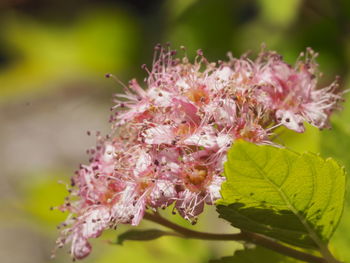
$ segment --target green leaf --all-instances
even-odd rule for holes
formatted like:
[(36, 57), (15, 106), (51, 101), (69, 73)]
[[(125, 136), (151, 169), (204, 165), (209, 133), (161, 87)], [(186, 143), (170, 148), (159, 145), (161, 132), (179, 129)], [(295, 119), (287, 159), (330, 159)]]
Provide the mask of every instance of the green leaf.
[(176, 235), (175, 233), (169, 232), (164, 231), (156, 229), (149, 229), (145, 230), (129, 230), (118, 236), (116, 244), (121, 245), (122, 245), (124, 241), (128, 240), (141, 241), (147, 241), (157, 239), (163, 236), (170, 235)]
[(211, 260), (210, 263), (257, 263), (255, 262), (264, 263), (295, 263), (300, 262), (300, 261), (287, 257), (283, 255), (264, 248), (257, 246), (256, 248), (252, 249), (248, 249), (237, 251), (235, 252), (233, 256), (225, 257), (222, 258), (218, 260)]
[[(330, 156), (341, 162), (345, 167), (349, 174), (350, 168), (350, 157), (349, 153), (350, 143), (350, 97), (348, 93), (344, 105), (344, 109), (341, 114), (334, 116), (332, 123), (332, 130), (326, 130), (321, 133), (320, 148), (322, 156)], [(350, 252), (348, 248), (350, 243), (350, 237), (349, 233), (350, 229), (350, 193), (347, 191), (345, 203), (345, 210), (339, 225), (332, 240), (331, 244), (341, 259), (345, 262), (350, 262)], [(350, 183), (348, 179), (347, 184), (347, 190), (350, 186)]]
[(227, 180), (222, 186), (222, 199), (218, 201), (217, 209), (221, 217), (227, 220), (234, 226), (244, 230), (259, 233), (293, 245), (308, 248), (323, 248), (332, 235), (338, 224), (343, 208), (345, 188), (345, 171), (332, 159), (324, 159), (311, 153), (298, 154), (291, 151), (270, 146), (259, 146), (238, 140), (228, 152), (228, 160), (225, 164), (225, 175)]

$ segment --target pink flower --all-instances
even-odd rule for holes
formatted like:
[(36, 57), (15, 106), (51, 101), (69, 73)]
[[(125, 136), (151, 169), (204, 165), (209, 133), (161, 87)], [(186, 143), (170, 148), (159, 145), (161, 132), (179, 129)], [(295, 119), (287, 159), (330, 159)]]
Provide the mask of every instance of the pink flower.
[(318, 54), (309, 48), (301, 57), (306, 56), (306, 61), (298, 60), (294, 68), (283, 61), (281, 57), (274, 52), (262, 52), (254, 65), (249, 67), (252, 72), (253, 76), (251, 85), (255, 85), (257, 100), (262, 103), (267, 103), (270, 108), (274, 111), (277, 122), (282, 124), (292, 130), (299, 132), (304, 132), (304, 127), (303, 122), (305, 121), (318, 128), (324, 128), (328, 127), (328, 118), (332, 110), (336, 108), (338, 101), (341, 100), (341, 95), (334, 93), (338, 86), (336, 82), (327, 87), (320, 89), (317, 88), (318, 74), (317, 70), (318, 66), (315, 61)]
[(153, 65), (151, 70), (146, 69), (148, 76), (145, 90), (134, 79), (125, 87), (125, 94), (117, 95), (111, 119), (113, 126), (111, 134), (104, 138), (99, 135), (96, 148), (89, 150), (91, 156), (89, 165), (82, 165), (73, 178), (71, 193), (73, 202), (69, 200), (59, 208), (71, 213), (57, 242), (59, 247), (70, 242), (72, 257), (80, 260), (92, 251), (88, 239), (97, 237), (106, 229), (115, 227), (120, 224), (138, 225), (147, 209), (156, 210), (175, 203), (175, 208), (182, 217), (194, 223), (206, 204), (212, 205), (220, 196), (221, 185), (224, 180), (222, 173), (227, 151), (238, 138), (258, 144), (268, 144), (277, 145), (271, 139), (274, 129), (281, 125), (298, 132), (304, 132), (303, 121), (320, 128), (326, 128), (330, 113), (336, 108), (341, 96), (335, 93), (336, 83), (320, 90), (317, 86), (317, 65), (314, 60), (316, 55), (309, 49), (305, 61), (299, 60), (294, 68), (288, 65), (276, 53), (263, 51), (254, 62), (245, 57), (237, 59), (230, 56), (228, 62), (218, 63), (209, 63), (200, 51), (192, 64), (186, 56), (181, 60), (175, 57), (176, 52), (157, 46)]

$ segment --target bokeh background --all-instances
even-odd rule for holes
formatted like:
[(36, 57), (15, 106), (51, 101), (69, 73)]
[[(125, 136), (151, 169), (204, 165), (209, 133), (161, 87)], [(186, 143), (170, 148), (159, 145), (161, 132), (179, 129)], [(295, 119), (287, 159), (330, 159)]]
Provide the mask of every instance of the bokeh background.
[[(109, 130), (108, 120), (112, 94), (120, 91), (120, 86), (104, 77), (104, 73), (113, 73), (126, 83), (132, 76), (141, 79), (146, 76), (139, 66), (144, 63), (151, 64), (154, 44), (170, 42), (175, 49), (185, 45), (191, 58), (200, 47), (209, 60), (225, 59), (226, 53), (230, 50), (236, 57), (249, 50), (257, 53), (262, 43), (282, 54), (291, 64), (295, 61), (299, 53), (309, 46), (320, 53), (318, 61), (324, 76), (319, 83), (328, 85), (338, 74), (341, 78), (341, 89), (349, 89), (350, 41), (350, 0), (126, 0), (122, 1), (90, 0), (0, 0), (0, 261), (4, 263), (54, 263), (71, 262), (66, 249), (59, 250), (55, 259), (49, 260), (57, 233), (56, 227), (66, 216), (57, 211), (50, 211), (49, 207), (59, 205), (67, 194), (65, 184), (79, 163), (87, 162), (86, 149), (95, 144), (94, 137), (85, 135), (87, 130), (105, 133)], [(89, 263), (166, 262), (198, 263), (230, 255), (241, 246), (231, 242), (226, 243), (186, 240), (169, 237), (145, 243), (128, 242), (121, 246), (106, 244), (128, 228), (122, 227), (117, 232), (109, 231), (101, 238), (93, 241), (93, 254), (83, 262)], [(344, 102), (344, 112), (333, 118), (333, 130), (320, 132), (312, 127), (303, 135), (287, 132), (281, 135), (279, 140), (295, 151), (311, 151), (338, 158), (348, 169), (350, 165), (350, 102)], [(331, 243), (332, 248), (339, 257), (350, 263), (350, 198), (348, 197), (343, 219)], [(229, 225), (217, 220), (213, 209), (207, 209), (196, 228), (215, 232), (231, 231)], [(188, 224), (175, 216), (171, 217), (180, 224)], [(143, 223), (141, 227), (148, 227), (152, 224)]]

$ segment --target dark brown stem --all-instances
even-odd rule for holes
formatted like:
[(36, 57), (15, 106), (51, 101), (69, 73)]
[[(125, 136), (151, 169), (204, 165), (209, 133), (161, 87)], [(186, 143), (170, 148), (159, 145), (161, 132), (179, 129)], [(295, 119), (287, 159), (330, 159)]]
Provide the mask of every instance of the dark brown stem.
[(178, 225), (162, 217), (156, 213), (152, 214), (147, 212), (144, 217), (144, 218), (150, 221), (154, 222), (171, 229), (179, 233), (185, 238), (189, 238), (206, 240), (237, 241), (243, 241), (250, 242), (255, 244), (288, 256), (302, 261), (313, 263), (327, 263), (327, 261), (323, 258), (312, 255), (292, 248), (278, 243), (271, 239), (261, 235), (253, 233), (247, 232), (243, 232), (235, 234), (218, 234), (202, 232), (191, 230)]

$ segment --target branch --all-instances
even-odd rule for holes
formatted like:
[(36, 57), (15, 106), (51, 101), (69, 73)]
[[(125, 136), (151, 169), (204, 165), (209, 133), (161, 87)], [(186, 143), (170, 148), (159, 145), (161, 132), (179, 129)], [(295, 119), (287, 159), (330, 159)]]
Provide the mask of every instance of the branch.
[(150, 213), (145, 213), (144, 218), (150, 221), (154, 222), (171, 229), (181, 234), (185, 238), (200, 239), (204, 240), (239, 241), (245, 241), (253, 243), (274, 251), (302, 261), (313, 263), (327, 263), (327, 261), (323, 258), (312, 255), (292, 248), (278, 243), (271, 239), (258, 234), (247, 232), (243, 232), (235, 234), (218, 234), (202, 232), (191, 230), (178, 225), (173, 223), (162, 217), (157, 213), (152, 214)]

